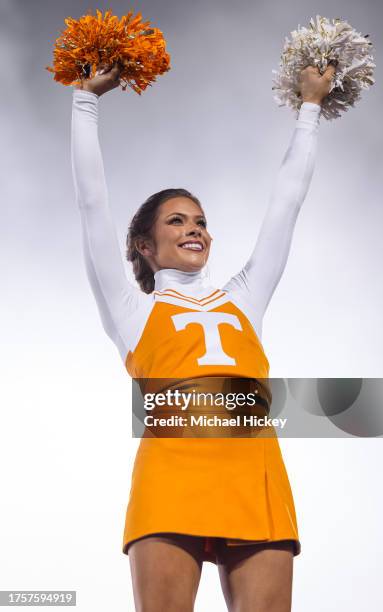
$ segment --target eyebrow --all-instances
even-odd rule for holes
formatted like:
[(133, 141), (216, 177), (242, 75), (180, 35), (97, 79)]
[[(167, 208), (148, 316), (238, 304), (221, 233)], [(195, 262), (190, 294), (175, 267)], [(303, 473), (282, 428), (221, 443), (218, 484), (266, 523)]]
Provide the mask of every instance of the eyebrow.
[[(170, 214), (165, 218), (167, 218), (174, 215), (178, 215), (184, 217), (184, 218), (188, 216), (187, 215), (183, 213), (179, 212), (174, 212)], [(207, 219), (204, 217), (206, 216), (202, 214), (200, 215), (194, 215), (195, 218), (202, 218)]]

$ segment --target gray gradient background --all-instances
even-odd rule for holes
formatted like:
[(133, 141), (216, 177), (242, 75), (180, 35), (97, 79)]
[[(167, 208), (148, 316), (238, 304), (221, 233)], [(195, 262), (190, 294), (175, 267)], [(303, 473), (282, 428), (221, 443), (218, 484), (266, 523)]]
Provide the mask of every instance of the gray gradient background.
[[(316, 168), (297, 226), (287, 267), (264, 319), (263, 342), (274, 377), (383, 377), (381, 313), (383, 308), (381, 231), (383, 226), (382, 189), (382, 5), (379, 1), (319, 2), (298, 0), (290, 2), (152, 0), (144, 2), (36, 1), (0, 0), (1, 114), (1, 215), (0, 232), (2, 300), (1, 385), (1, 464), (9, 467), (2, 476), (2, 492), (6, 492), (0, 524), (0, 589), (77, 589), (79, 610), (104, 610), (108, 604), (115, 611), (133, 609), (128, 560), (121, 552), (123, 525), (137, 440), (130, 439), (129, 382), (116, 349), (103, 331), (86, 277), (82, 254), (80, 220), (75, 205), (70, 163), (70, 123), (72, 90), (54, 82), (44, 66), (51, 63), (53, 45), (68, 15), (78, 19), (89, 8), (111, 9), (118, 15), (138, 10), (165, 34), (173, 68), (142, 95), (114, 90), (100, 100), (100, 134), (111, 204), (123, 253), (126, 226), (137, 207), (149, 194), (172, 185), (187, 187), (203, 200), (214, 240), (209, 267), (212, 280), (221, 285), (244, 264), (252, 249), (279, 166), (294, 130), (294, 112), (273, 102), (270, 70), (277, 68), (285, 35), (314, 16), (343, 17), (363, 34), (369, 33), (374, 44), (376, 83), (357, 106), (335, 122), (321, 120)], [(382, 541), (381, 440), (309, 440), (281, 440), (296, 505), (303, 551), (294, 566), (294, 612), (355, 611), (366, 605), (374, 612), (383, 606), (379, 567)], [(205, 563), (195, 610), (226, 610), (215, 566)]]

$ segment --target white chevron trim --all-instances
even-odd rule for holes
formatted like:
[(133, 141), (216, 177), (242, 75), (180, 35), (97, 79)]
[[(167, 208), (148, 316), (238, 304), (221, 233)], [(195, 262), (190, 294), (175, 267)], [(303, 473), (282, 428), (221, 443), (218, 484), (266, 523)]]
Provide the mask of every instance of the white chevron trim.
[(209, 311), (231, 300), (230, 299), (227, 293), (221, 291), (221, 295), (217, 299), (211, 298), (206, 305), (193, 302), (183, 298), (174, 296), (166, 295), (161, 295), (155, 294), (155, 302), (164, 302), (192, 310), (201, 311)]

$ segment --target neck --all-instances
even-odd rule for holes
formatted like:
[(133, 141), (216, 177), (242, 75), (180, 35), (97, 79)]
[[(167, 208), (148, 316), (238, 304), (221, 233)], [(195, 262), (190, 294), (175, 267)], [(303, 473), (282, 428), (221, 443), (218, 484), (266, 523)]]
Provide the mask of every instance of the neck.
[(162, 268), (154, 273), (155, 289), (157, 291), (161, 291), (167, 288), (171, 288), (177, 285), (184, 286), (186, 289), (185, 285), (192, 286), (196, 289), (200, 286), (201, 288), (205, 287), (208, 281), (207, 271), (205, 267), (198, 271), (188, 272), (173, 268)]

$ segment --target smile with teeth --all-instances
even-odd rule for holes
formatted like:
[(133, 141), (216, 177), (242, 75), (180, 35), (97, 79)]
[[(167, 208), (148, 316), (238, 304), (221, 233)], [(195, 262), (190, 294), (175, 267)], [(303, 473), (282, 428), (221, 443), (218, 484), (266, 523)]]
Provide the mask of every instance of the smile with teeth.
[(190, 243), (185, 243), (179, 246), (182, 248), (198, 251), (202, 251), (203, 249), (203, 248), (202, 244), (198, 243), (188, 242)]

